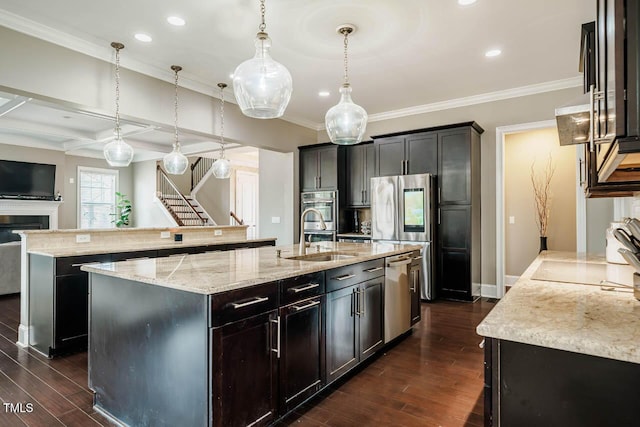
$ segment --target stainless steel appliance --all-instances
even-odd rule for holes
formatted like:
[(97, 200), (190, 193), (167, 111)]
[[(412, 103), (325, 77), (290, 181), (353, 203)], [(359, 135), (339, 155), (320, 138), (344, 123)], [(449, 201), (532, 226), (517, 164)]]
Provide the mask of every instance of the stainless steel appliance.
[(385, 266), (384, 317), (384, 342), (387, 343), (410, 329), (411, 325), (411, 298), (410, 289), (411, 285), (409, 281), (411, 264), (413, 260), (409, 254), (404, 254), (399, 256), (385, 258)]
[(315, 192), (305, 192), (301, 193), (301, 206), (300, 213), (309, 208), (313, 208), (320, 212), (327, 228), (323, 229), (320, 216), (314, 213), (309, 213), (305, 218), (302, 226), (306, 239), (310, 238), (314, 241), (330, 240), (335, 241), (338, 228), (338, 218), (337, 191), (319, 191)]
[(432, 240), (435, 235), (434, 226), (434, 177), (430, 174), (416, 174), (399, 176), (377, 177), (371, 179), (371, 186), (372, 240), (376, 242), (409, 243), (422, 245), (420, 256), (422, 271), (420, 279), (421, 298), (425, 300), (433, 300), (436, 296), (432, 270), (434, 253), (432, 247)]

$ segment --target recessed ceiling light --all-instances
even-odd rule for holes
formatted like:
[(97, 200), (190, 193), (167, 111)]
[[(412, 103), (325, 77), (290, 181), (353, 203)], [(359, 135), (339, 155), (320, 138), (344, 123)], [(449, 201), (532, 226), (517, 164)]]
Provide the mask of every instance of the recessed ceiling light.
[(494, 57), (498, 56), (502, 53), (500, 49), (494, 49), (487, 51), (485, 54), (486, 57)]
[(65, 119), (71, 119), (71, 116), (65, 115), (62, 117)]
[(476, 2), (476, 0), (458, 0), (458, 4), (464, 6), (470, 5)]
[(330, 93), (329, 91), (320, 91), (318, 94), (319, 96), (323, 97), (327, 97), (331, 94)]
[(147, 43), (152, 41), (152, 37), (146, 34), (142, 33), (136, 33), (134, 37), (139, 41)]
[(185, 21), (185, 20), (179, 17), (175, 16), (171, 16), (167, 18), (167, 22), (172, 25), (177, 26), (184, 26), (186, 22)]

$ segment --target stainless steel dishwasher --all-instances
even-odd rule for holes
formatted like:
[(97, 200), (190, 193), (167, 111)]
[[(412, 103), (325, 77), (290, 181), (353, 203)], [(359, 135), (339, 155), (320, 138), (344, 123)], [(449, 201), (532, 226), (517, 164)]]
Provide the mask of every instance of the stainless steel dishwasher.
[(411, 301), (409, 272), (412, 261), (411, 254), (404, 254), (397, 256), (385, 258), (385, 300), (384, 317), (385, 325), (384, 342), (387, 343), (410, 329), (411, 325)]

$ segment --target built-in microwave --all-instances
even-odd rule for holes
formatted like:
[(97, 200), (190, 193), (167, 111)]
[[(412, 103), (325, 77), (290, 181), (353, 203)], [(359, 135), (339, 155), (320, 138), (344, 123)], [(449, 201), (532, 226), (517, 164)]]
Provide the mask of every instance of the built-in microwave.
[[(337, 191), (319, 191), (317, 192), (305, 192), (301, 193), (301, 213), (308, 208), (314, 208), (320, 212), (326, 225), (325, 231), (329, 232), (333, 232), (337, 231)], [(322, 229), (321, 225), (320, 218), (317, 214), (311, 212), (305, 216), (303, 227), (304, 231), (317, 231)]]

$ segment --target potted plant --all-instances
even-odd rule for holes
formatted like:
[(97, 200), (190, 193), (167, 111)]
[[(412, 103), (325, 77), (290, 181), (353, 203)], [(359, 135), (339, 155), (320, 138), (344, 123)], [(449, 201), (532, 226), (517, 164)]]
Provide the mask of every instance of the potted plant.
[(533, 187), (535, 211), (535, 218), (539, 230), (540, 242), (540, 246), (539, 253), (547, 249), (547, 233), (550, 216), (551, 196), (550, 185), (555, 169), (553, 164), (551, 155), (550, 155), (546, 166), (539, 176), (535, 173), (535, 160), (532, 164), (531, 169), (531, 180)]
[(116, 192), (116, 205), (117, 213), (111, 214), (115, 217), (112, 221), (118, 228), (125, 227), (130, 225), (130, 217), (132, 210), (131, 202), (124, 193)]

